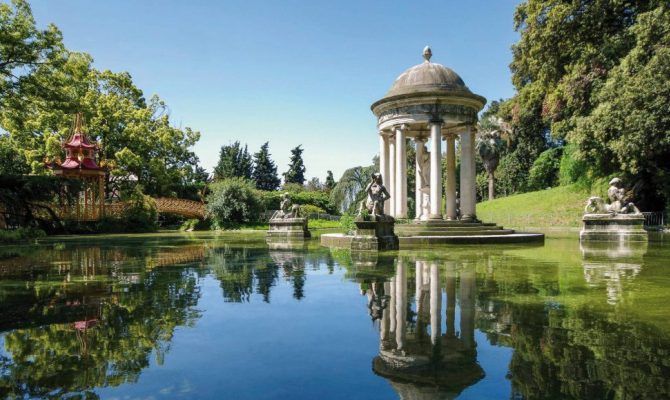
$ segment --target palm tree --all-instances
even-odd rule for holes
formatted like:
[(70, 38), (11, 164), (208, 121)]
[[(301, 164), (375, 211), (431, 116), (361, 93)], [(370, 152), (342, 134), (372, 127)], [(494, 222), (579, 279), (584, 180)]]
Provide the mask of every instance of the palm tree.
[[(495, 192), (494, 185), (494, 175), (499, 163), (502, 151), (504, 150), (506, 142), (502, 140), (501, 136), (505, 135), (509, 136), (509, 126), (500, 119), (492, 116), (489, 119), (487, 124), (480, 125), (480, 133), (477, 139), (476, 148), (483, 162), (484, 167), (488, 175), (488, 199), (493, 201)], [(482, 125), (486, 125), (488, 128), (482, 128)]]

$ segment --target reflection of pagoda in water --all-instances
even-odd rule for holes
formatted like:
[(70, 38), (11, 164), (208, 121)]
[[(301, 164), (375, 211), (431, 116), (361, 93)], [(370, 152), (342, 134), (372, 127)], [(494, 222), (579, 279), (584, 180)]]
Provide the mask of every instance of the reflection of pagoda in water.
[[(462, 390), (480, 380), (485, 374), (476, 361), (476, 346), (474, 337), (475, 319), (475, 270), (456, 271), (455, 262), (447, 263), (446, 278), (446, 332), (442, 333), (442, 290), (439, 265), (435, 262), (415, 261), (415, 322), (407, 315), (412, 312), (408, 304), (408, 265), (406, 260), (398, 259), (395, 277), (384, 283), (383, 291), (388, 297), (388, 302), (375, 302), (373, 297), (381, 295), (375, 292), (369, 304), (381, 304), (380, 335), (380, 351), (373, 361), (373, 371), (389, 380), (394, 389), (402, 399), (427, 399), (452, 398), (458, 395)], [(460, 300), (460, 333), (455, 333), (456, 297)], [(457, 279), (460, 274), (460, 284), (457, 291)]]

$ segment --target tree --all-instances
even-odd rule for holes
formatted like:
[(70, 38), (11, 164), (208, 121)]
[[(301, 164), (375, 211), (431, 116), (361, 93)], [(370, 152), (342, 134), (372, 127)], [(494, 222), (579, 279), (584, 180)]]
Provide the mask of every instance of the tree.
[(589, 115), (578, 119), (574, 130), (567, 137), (578, 146), (578, 159), (591, 165), (599, 175), (623, 174), (628, 182), (636, 182), (635, 190), (636, 202), (640, 208), (648, 210), (662, 210), (670, 199), (670, 183), (668, 179), (670, 172), (670, 115), (667, 108), (670, 103), (670, 6), (660, 6), (654, 10), (640, 15), (636, 24), (628, 30), (634, 36), (635, 46), (608, 75), (607, 80), (593, 97), (598, 104)]
[(260, 199), (255, 189), (255, 185), (251, 181), (236, 177), (223, 179), (211, 185), (211, 192), (207, 198), (207, 212), (219, 227), (229, 227), (238, 225), (242, 223), (257, 221), (260, 215), (261, 207)]
[(321, 183), (318, 177), (312, 177), (308, 182), (305, 188), (309, 191), (324, 191), (325, 187), (326, 186), (322, 183)]
[(540, 154), (540, 155), (535, 161), (529, 172), (528, 186), (530, 190), (540, 190), (556, 186), (559, 182), (559, 171), (563, 149), (561, 146), (556, 148), (552, 148)]
[(357, 166), (346, 170), (333, 189), (330, 194), (330, 202), (334, 204), (338, 211), (343, 212), (354, 210), (365, 195), (363, 190), (370, 180), (372, 174), (379, 171), (378, 166), (372, 165), (365, 167)]
[(247, 144), (243, 148), (238, 140), (234, 142), (233, 144), (221, 146), (219, 160), (214, 170), (215, 178), (220, 180), (224, 179), (237, 177), (249, 180), (252, 179), (253, 173), (253, 164), (252, 159), (248, 151)]
[(306, 168), (305, 168), (302, 156), (303, 150), (300, 145), (291, 150), (291, 156), (288, 171), (283, 174), (285, 183), (294, 183), (298, 184), (303, 185), (305, 181), (305, 174)]
[(512, 79), (518, 93), (501, 107), (501, 113), (512, 125), (520, 146), (513, 144), (512, 152), (521, 151), (512, 158), (522, 166), (517, 176), (526, 175), (534, 161), (544, 149), (574, 142), (577, 152), (564, 152), (564, 157), (575, 155), (586, 167), (580, 172), (585, 176), (601, 177), (621, 173), (631, 181), (638, 181), (637, 194), (648, 200), (643, 208), (662, 207), (663, 198), (670, 198), (670, 189), (663, 178), (669, 172), (667, 136), (668, 126), (667, 111), (661, 111), (670, 98), (668, 91), (667, 50), (670, 37), (667, 2), (648, 0), (569, 2), (554, 0), (527, 0), (518, 6), (515, 15), (515, 27), (520, 33), (520, 41), (513, 46)]
[(37, 29), (29, 4), (23, 0), (13, 0), (9, 3), (0, 3), (0, 107), (13, 102), (15, 107), (20, 104), (19, 93), (23, 89), (29, 88), (33, 94), (40, 91), (43, 96), (49, 90), (45, 87), (36, 85), (30, 77), (40, 65), (58, 62), (64, 49), (61, 32), (53, 25), (49, 25), (45, 30)]
[(476, 149), (482, 161), (487, 174), (488, 184), (488, 199), (493, 201), (495, 192), (494, 181), (494, 175), (499, 163), (502, 154), (504, 150), (504, 146), (505, 142), (501, 139), (501, 123), (491, 121), (495, 118), (488, 118), (487, 121), (489, 127), (488, 130), (483, 130), (478, 137), (476, 143)]
[(327, 173), (326, 181), (325, 182), (325, 186), (326, 190), (330, 191), (335, 187), (336, 183), (334, 179), (333, 174), (331, 170), (328, 170)]
[(0, 4), (0, 70), (2, 91), (0, 95), (0, 128), (9, 134), (12, 142), (21, 152), (33, 174), (49, 174), (44, 162), (57, 160), (63, 156), (60, 144), (71, 134), (72, 114), (81, 112), (87, 122), (86, 132), (103, 147), (100, 153), (101, 163), (112, 172), (107, 176), (106, 192), (111, 194), (139, 182), (149, 195), (174, 196), (197, 175), (191, 173), (197, 168), (198, 160), (191, 148), (199, 138), (199, 133), (187, 128), (176, 128), (171, 125), (167, 106), (157, 95), (146, 101), (141, 90), (135, 86), (130, 75), (124, 72), (99, 71), (92, 67), (93, 59), (89, 54), (71, 52), (63, 47), (58, 30), (51, 25), (46, 31), (38, 31), (26, 2), (16, 0), (12, 5)]
[(0, 135), (0, 176), (14, 175), (21, 175), (29, 173), (30, 169), (25, 159), (23, 152), (19, 150), (8, 135)]
[(278, 188), (281, 182), (277, 174), (277, 168), (274, 162), (270, 157), (269, 150), (269, 142), (265, 142), (257, 153), (254, 154), (254, 158), (253, 179), (255, 182), (257, 189), (270, 191), (275, 190)]

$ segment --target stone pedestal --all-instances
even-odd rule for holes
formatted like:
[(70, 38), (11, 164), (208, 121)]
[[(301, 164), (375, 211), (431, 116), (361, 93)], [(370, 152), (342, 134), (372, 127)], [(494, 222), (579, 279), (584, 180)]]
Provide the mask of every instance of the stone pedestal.
[(269, 222), (269, 229), (267, 232), (267, 239), (279, 239), (302, 240), (311, 237), (308, 227), (308, 218), (285, 218), (283, 219), (271, 219)]
[(351, 251), (368, 251), (391, 250), (397, 250), (399, 247), (398, 237), (394, 234), (394, 218), (388, 217), (383, 220), (375, 221), (355, 221), (356, 231), (351, 242)]
[(644, 215), (635, 213), (637, 214), (619, 214), (615, 215), (609, 214), (585, 214), (582, 219), (583, 223), (583, 227), (580, 233), (580, 240), (584, 241), (588, 240), (593, 241), (608, 241), (625, 242), (648, 241), (648, 235), (644, 228)]

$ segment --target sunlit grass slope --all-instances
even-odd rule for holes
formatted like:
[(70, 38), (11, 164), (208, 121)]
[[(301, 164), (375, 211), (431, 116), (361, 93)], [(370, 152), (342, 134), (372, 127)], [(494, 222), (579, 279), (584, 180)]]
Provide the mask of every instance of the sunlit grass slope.
[(510, 196), (480, 203), (477, 206), (477, 217), (486, 222), (495, 222), (501, 225), (514, 228), (535, 227), (543, 228), (562, 227), (578, 227), (581, 223), (581, 218), (586, 200), (591, 196), (590, 190), (577, 185), (568, 185), (539, 191)]

